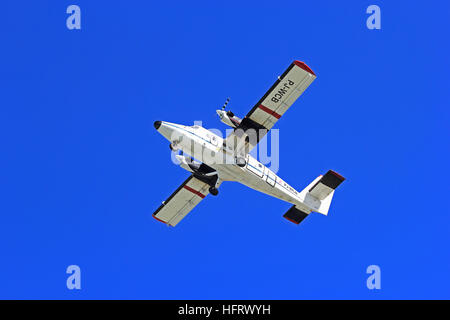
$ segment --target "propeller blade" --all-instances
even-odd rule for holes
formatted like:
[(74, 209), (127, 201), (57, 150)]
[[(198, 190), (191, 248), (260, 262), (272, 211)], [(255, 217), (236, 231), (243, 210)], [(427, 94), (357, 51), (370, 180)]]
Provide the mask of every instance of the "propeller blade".
[(226, 110), (225, 109), (230, 100), (230, 98), (228, 97), (225, 102), (223, 106), (222, 105), (222, 110)]

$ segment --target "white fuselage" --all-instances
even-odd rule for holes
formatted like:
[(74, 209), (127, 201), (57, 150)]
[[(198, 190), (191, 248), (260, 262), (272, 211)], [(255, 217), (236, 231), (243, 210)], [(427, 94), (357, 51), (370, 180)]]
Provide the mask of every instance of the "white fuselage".
[[(168, 122), (162, 122), (157, 129), (165, 138), (169, 140), (173, 148), (180, 150), (207, 165), (217, 171), (218, 176), (220, 181), (236, 181), (251, 188), (296, 205), (301, 208), (307, 203), (312, 208), (320, 206), (320, 203), (315, 201), (306, 195), (307, 190), (300, 192), (297, 191), (285, 182), (268, 168), (248, 154), (245, 159), (247, 163), (242, 167), (238, 166), (235, 162), (234, 156), (223, 148), (223, 138), (200, 126), (186, 126)], [(187, 170), (191, 171), (189, 168), (182, 166)]]

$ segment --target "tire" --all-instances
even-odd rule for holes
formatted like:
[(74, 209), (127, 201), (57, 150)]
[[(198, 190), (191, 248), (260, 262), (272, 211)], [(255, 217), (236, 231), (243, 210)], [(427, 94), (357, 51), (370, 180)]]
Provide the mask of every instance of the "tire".
[(217, 196), (219, 192), (218, 189), (217, 189), (214, 187), (210, 187), (209, 189), (209, 193), (213, 195), (213, 196)]
[(245, 158), (240, 157), (236, 157), (235, 161), (238, 166), (241, 167), (245, 167), (246, 163)]

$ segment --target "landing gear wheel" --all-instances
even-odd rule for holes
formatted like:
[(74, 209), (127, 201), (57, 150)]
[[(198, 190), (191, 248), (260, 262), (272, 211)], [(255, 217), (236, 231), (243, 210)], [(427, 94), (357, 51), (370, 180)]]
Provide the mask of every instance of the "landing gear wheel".
[(236, 157), (235, 160), (236, 164), (240, 167), (245, 167), (246, 163), (245, 158), (240, 157)]
[(176, 151), (179, 149), (177, 147), (173, 146), (172, 142), (170, 145), (169, 143), (169, 147), (171, 151)]
[(213, 187), (210, 187), (209, 189), (209, 193), (213, 195), (213, 196), (217, 196), (219, 192), (217, 188)]

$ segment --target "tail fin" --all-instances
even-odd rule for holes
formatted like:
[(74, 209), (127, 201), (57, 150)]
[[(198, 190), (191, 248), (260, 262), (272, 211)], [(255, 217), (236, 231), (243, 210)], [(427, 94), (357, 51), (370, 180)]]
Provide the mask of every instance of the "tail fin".
[(300, 193), (300, 198), (303, 199), (302, 203), (292, 206), (286, 213), (284, 217), (292, 222), (298, 224), (310, 214), (313, 211), (326, 215), (328, 214), (329, 209), (335, 189), (346, 179), (334, 171), (329, 170), (326, 174), (317, 178)]

